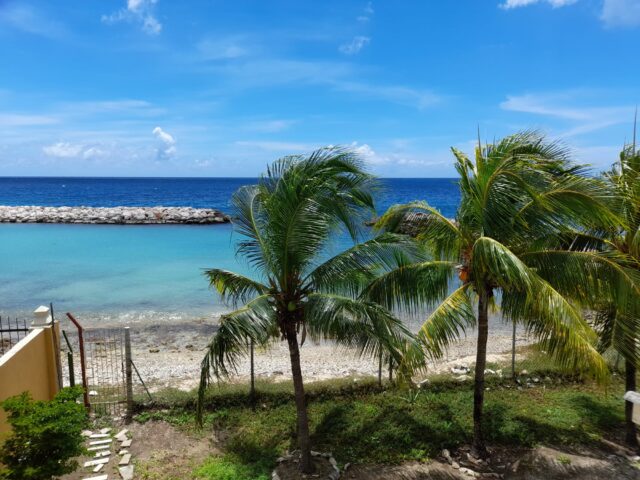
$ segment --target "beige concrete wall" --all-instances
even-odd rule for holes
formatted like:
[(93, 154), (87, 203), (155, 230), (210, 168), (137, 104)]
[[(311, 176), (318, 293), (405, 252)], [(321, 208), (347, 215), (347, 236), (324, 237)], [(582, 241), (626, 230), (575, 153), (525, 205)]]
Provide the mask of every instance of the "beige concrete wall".
[[(59, 390), (56, 354), (52, 335), (57, 335), (56, 339), (59, 339), (59, 327), (57, 323), (53, 327), (49, 326), (34, 328), (30, 333), (0, 358), (0, 401), (28, 390), (35, 400), (51, 400)], [(7, 424), (5, 412), (0, 407), (0, 443), (11, 427)]]

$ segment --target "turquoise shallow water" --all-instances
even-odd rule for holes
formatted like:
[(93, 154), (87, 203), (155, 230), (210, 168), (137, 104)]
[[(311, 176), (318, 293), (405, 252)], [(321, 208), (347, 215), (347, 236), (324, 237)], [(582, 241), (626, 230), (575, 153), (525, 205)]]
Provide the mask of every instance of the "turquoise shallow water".
[[(53, 302), (56, 312), (75, 311), (90, 323), (161, 323), (205, 317), (228, 310), (209, 289), (201, 270), (213, 267), (228, 269), (251, 275), (246, 265), (236, 259), (234, 249), (235, 237), (230, 225), (196, 226), (143, 225), (138, 226), (16, 224), (0, 224), (0, 315), (28, 316), (39, 305)], [(0, 177), (0, 205), (81, 205), (102, 206), (127, 205), (152, 206), (158, 205), (211, 207), (231, 212), (229, 201), (233, 192), (241, 185), (251, 183), (253, 179), (186, 178), (23, 178)], [(460, 198), (453, 179), (426, 179), (383, 179), (376, 201), (380, 213), (391, 205), (424, 198), (448, 216), (453, 216)], [(344, 239), (333, 246), (332, 252), (348, 247), (349, 243)]]
[[(174, 225), (111, 226), (100, 225), (0, 224), (0, 311), (26, 314), (39, 305), (53, 302), (57, 312), (79, 312), (93, 320), (93, 316), (99, 315), (103, 322), (138, 321), (146, 322), (196, 318), (221, 312), (227, 309), (209, 288), (202, 269), (214, 267), (228, 269), (252, 276), (251, 269), (235, 256), (234, 247), (238, 237), (229, 225), (194, 226)], [(345, 241), (333, 246), (334, 251), (349, 246)]]
[(2, 311), (26, 312), (42, 304), (53, 302), (56, 311), (101, 312), (107, 314), (145, 316), (157, 311), (167, 315), (183, 315), (191, 317), (224, 308), (210, 290), (201, 270), (208, 267), (226, 268), (248, 273), (248, 268), (235, 259), (232, 229), (229, 225), (201, 226), (115, 226), (26, 224), (22, 225), (0, 225), (0, 295)]

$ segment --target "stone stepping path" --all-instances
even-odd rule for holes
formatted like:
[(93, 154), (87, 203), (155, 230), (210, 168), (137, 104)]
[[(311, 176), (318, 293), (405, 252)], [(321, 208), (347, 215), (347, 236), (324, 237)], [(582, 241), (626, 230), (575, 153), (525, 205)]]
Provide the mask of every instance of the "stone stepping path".
[(113, 455), (115, 464), (113, 470), (117, 469), (117, 474), (102, 473), (101, 475), (85, 477), (83, 480), (115, 480), (119, 478), (123, 480), (133, 480), (134, 476), (134, 466), (131, 462), (132, 456), (127, 448), (131, 446), (132, 442), (127, 429), (122, 429), (112, 437), (112, 428), (103, 428), (96, 432), (87, 430), (82, 432), (88, 444), (87, 450), (95, 456), (91, 459), (83, 462), (83, 467), (91, 470), (93, 474), (107, 471), (112, 457), (112, 448), (119, 453)]

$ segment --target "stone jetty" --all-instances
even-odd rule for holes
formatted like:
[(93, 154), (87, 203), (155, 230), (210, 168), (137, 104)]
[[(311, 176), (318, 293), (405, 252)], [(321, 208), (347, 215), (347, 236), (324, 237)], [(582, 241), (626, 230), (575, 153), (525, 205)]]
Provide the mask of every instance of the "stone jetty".
[(0, 206), (0, 223), (68, 223), (75, 224), (211, 224), (226, 223), (230, 221), (229, 217), (217, 210), (211, 209), (200, 209), (188, 207), (60, 207), (25, 206)]

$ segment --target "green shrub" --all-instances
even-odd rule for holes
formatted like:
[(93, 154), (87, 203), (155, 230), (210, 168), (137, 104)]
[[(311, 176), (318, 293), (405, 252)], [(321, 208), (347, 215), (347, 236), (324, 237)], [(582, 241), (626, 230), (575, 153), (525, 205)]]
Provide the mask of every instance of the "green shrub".
[(83, 453), (83, 438), (80, 433), (88, 424), (88, 418), (84, 406), (75, 401), (83, 393), (80, 387), (62, 389), (52, 401), (34, 401), (27, 392), (4, 401), (0, 404), (6, 412), (13, 431), (2, 446), (0, 453), (0, 462), (6, 466), (6, 471), (1, 474), (3, 478), (11, 480), (43, 480), (72, 472), (78, 463), (70, 459)]

